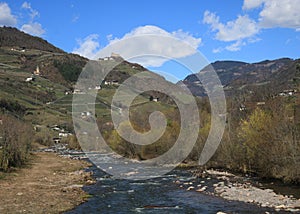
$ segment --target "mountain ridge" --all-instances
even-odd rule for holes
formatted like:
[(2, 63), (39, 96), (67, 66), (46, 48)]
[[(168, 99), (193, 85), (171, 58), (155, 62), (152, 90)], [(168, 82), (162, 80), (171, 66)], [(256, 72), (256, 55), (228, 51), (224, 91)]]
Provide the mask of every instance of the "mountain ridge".
[[(262, 84), (268, 81), (273, 84), (280, 84), (281, 86), (280, 90), (285, 87), (293, 87), (286, 84), (295, 76), (295, 69), (292, 68), (300, 61), (288, 58), (281, 58), (273, 60), (265, 60), (258, 62), (253, 63), (249, 63), (238, 61), (227, 60), (221, 61), (219, 60), (210, 64), (210, 65), (203, 68), (199, 73), (204, 72), (208, 69), (211, 70), (211, 66), (216, 72), (224, 88), (228, 95), (234, 90), (238, 90), (240, 88), (247, 85), (257, 85)], [(201, 82), (200, 83), (197, 74), (193, 74), (188, 76), (183, 80), (178, 82), (177, 84), (185, 84), (191, 91), (195, 96), (206, 96), (206, 93)], [(283, 78), (285, 75), (287, 79)]]
[[(42, 75), (47, 79), (61, 83), (72, 89), (72, 84), (76, 81), (83, 68), (88, 61), (88, 59), (76, 54), (68, 53), (56, 47), (45, 40), (25, 33), (15, 28), (9, 27), (0, 27), (0, 61), (2, 67), (6, 65), (13, 66), (17, 69), (32, 73), (38, 66)], [(264, 60), (259, 62), (251, 63), (234, 60), (218, 60), (203, 68), (200, 72), (205, 70), (212, 66), (215, 70), (227, 94), (231, 94), (231, 92), (247, 85), (258, 85), (267, 82), (272, 82), (272, 87), (277, 84), (281, 87), (278, 90), (292, 87), (287, 84), (295, 77), (295, 64), (299, 61), (285, 57), (273, 60)], [(177, 83), (180, 84), (185, 84), (195, 96), (206, 96), (205, 90), (195, 74), (192, 74)], [(126, 73), (130, 67), (135, 67), (136, 70), (148, 70), (142, 66), (133, 63), (127, 62), (123, 65), (128, 67), (125, 73), (122, 69), (116, 68), (108, 77), (108, 79), (122, 81), (129, 76)]]
[(67, 53), (66, 52), (59, 48), (58, 48), (51, 44), (47, 41), (39, 37), (34, 36), (27, 34), (24, 32), (12, 27), (7, 27), (3, 26), (5, 27), (0, 27), (0, 47), (18, 47), (22, 49), (34, 49), (46, 51), (50, 52), (65, 53)]

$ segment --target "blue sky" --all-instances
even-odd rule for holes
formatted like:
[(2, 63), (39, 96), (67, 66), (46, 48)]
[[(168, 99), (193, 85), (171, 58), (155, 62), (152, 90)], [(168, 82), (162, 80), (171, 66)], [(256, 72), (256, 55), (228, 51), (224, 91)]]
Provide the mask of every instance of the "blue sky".
[[(150, 33), (169, 34), (186, 42), (199, 51), (211, 62), (218, 60), (235, 60), (253, 62), (284, 57), (299, 58), (300, 42), (300, 0), (251, 0), (229, 1), (212, 0), (208, 1), (184, 0), (161, 1), (155, 0), (148, 1), (134, 0), (125, 1), (117, 0), (113, 1), (93, 0), (87, 1), (71, 0), (56, 0), (48, 1), (32, 0), (26, 1), (12, 0), (0, 1), (0, 26), (13, 26), (33, 35), (40, 36), (56, 46), (68, 52), (75, 52), (91, 58), (102, 48), (124, 37), (140, 35), (146, 32)], [(148, 65), (148, 67), (157, 67), (164, 70), (172, 68), (170, 61), (163, 66), (154, 66)], [(185, 57), (184, 53), (179, 57)]]

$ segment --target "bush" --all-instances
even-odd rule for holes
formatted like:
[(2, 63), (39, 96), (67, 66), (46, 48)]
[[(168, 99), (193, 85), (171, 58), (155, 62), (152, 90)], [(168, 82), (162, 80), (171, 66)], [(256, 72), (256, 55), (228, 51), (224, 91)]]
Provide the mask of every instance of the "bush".
[(33, 142), (37, 143), (44, 146), (49, 146), (47, 147), (54, 145), (53, 138), (52, 140), (53, 135), (52, 131), (47, 127), (38, 127), (34, 130), (36, 131), (33, 140)]
[(263, 177), (271, 177), (281, 179), (287, 182), (300, 182), (300, 160), (299, 154), (300, 150), (299, 137), (299, 130), (292, 121), (280, 114), (278, 110), (272, 114), (260, 109), (256, 109), (249, 117), (249, 118), (241, 123), (240, 135), (245, 151), (246, 163), (248, 171), (254, 171), (259, 175)]
[(65, 139), (64, 140), (64, 141), (68, 146), (69, 149), (76, 150), (81, 150), (81, 147), (75, 135), (71, 135), (69, 136)]
[(83, 66), (84, 65), (77, 65), (73, 62), (64, 62), (55, 61), (54, 64), (55, 67), (58, 68), (59, 72), (61, 73), (65, 80), (73, 82), (76, 82), (82, 70)]
[(0, 109), (2, 109), (2, 111), (7, 111), (18, 114), (19, 115), (24, 115), (26, 111), (26, 108), (18, 103), (17, 101), (11, 101), (1, 98), (0, 101)]
[(31, 147), (31, 139), (33, 132), (32, 127), (25, 123), (11, 116), (3, 115), (1, 117), (2, 121), (0, 124), (0, 136), (2, 137), (0, 143), (1, 147), (0, 152), (0, 170), (7, 171), (11, 167), (19, 167), (23, 165), (26, 161), (28, 157), (29, 151)]

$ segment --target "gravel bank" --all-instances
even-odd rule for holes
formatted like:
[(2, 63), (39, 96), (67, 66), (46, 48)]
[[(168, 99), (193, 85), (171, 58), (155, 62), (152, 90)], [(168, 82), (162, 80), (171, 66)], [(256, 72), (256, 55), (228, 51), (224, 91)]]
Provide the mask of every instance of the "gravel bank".
[(187, 191), (194, 191), (201, 192), (205, 194), (213, 195), (221, 197), (228, 200), (232, 200), (256, 204), (262, 207), (268, 207), (273, 209), (276, 211), (286, 211), (291, 212), (300, 213), (300, 199), (294, 198), (293, 196), (283, 195), (275, 193), (272, 189), (266, 189), (260, 188), (248, 181), (243, 177), (237, 176), (231, 173), (213, 170), (204, 170), (206, 171), (197, 172), (194, 179), (187, 182), (175, 181), (181, 188), (186, 188)]

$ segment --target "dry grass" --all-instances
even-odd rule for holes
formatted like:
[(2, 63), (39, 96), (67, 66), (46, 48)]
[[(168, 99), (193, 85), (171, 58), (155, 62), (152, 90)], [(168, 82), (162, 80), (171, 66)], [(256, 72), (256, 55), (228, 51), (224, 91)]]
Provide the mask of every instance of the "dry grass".
[(37, 153), (31, 162), (30, 166), (16, 171), (5, 176), (0, 182), (0, 213), (59, 213), (73, 208), (83, 202), (87, 198), (87, 194), (76, 184), (84, 184), (91, 179), (90, 175), (80, 170), (81, 170), (89, 165), (87, 162), (58, 157), (56, 154), (44, 153)]

